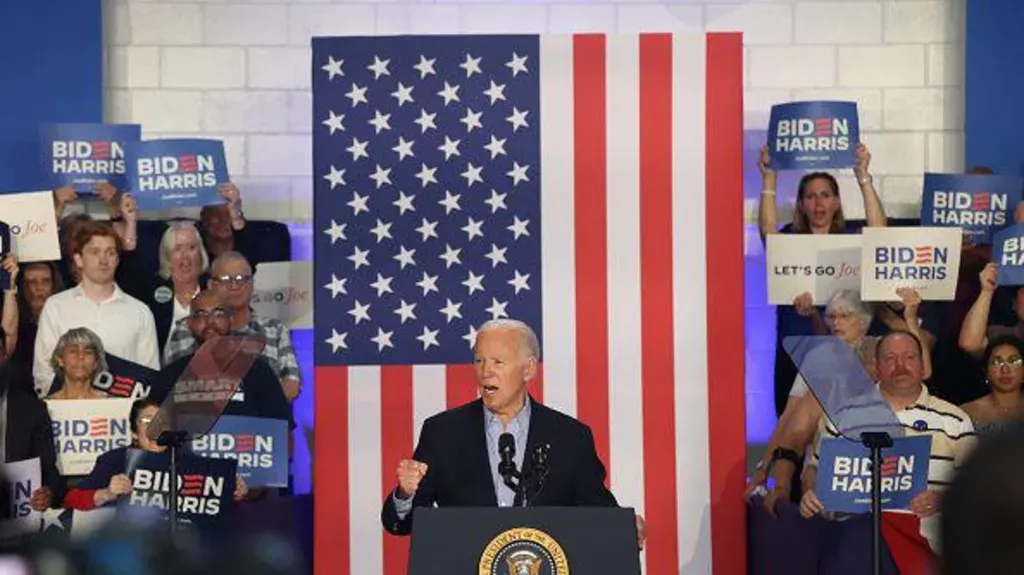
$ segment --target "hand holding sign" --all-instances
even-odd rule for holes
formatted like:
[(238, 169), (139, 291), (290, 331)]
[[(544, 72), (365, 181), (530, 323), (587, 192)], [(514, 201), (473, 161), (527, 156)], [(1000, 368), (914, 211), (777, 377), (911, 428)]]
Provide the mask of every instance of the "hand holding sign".
[(921, 518), (929, 517), (939, 512), (939, 494), (933, 490), (926, 490), (914, 497), (910, 503), (910, 510)]
[(825, 510), (824, 506), (815, 494), (813, 489), (809, 489), (804, 492), (800, 502), (800, 513), (805, 518), (811, 518)]
[(31, 508), (35, 511), (42, 512), (51, 507), (52, 501), (52, 493), (50, 489), (44, 486), (33, 492), (30, 502)]
[(813, 297), (809, 292), (804, 292), (795, 298), (793, 304), (796, 311), (800, 316), (809, 317), (815, 312)]
[(107, 488), (113, 495), (126, 495), (131, 493), (132, 489), (131, 479), (125, 474), (119, 474), (112, 477)]
[(0, 282), (0, 290), (4, 290), (8, 289), (16, 283), (19, 271), (16, 255), (8, 253), (2, 256), (2, 262), (0, 262), (0, 267), (7, 276), (7, 282)]
[(994, 293), (997, 287), (998, 268), (995, 264), (990, 262), (982, 270), (979, 275), (981, 291), (989, 294)]
[(871, 157), (870, 152), (865, 144), (860, 143), (856, 146), (854, 170), (856, 177), (860, 180), (868, 176)]

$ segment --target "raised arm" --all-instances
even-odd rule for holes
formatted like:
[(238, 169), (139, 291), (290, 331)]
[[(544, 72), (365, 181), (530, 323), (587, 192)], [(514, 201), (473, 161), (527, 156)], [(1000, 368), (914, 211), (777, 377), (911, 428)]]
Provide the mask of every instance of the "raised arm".
[(871, 155), (867, 147), (863, 144), (858, 144), (856, 152), (856, 160), (854, 171), (862, 194), (866, 217), (868, 227), (887, 227), (887, 220), (882, 203), (873, 184), (873, 178), (869, 171)]
[(922, 300), (918, 292), (912, 288), (901, 288), (896, 291), (900, 296), (904, 305), (904, 319), (907, 331), (914, 335), (921, 343), (923, 368), (922, 379), (927, 380), (931, 378), (932, 372), (932, 366), (930, 346), (923, 336), (924, 332), (919, 325), (918, 314), (918, 310)]
[(6, 335), (4, 343), (8, 355), (13, 352), (17, 344), (19, 317), (19, 312), (17, 298), (17, 278), (19, 271), (16, 257), (9, 253), (3, 259), (0, 265), (8, 274), (10, 279), (10, 288), (4, 291), (3, 295), (2, 314), (0, 318), (0, 323)]
[(959, 345), (962, 350), (974, 357), (981, 357), (988, 343), (987, 332), (988, 321), (992, 300), (996, 287), (997, 267), (992, 263), (988, 263), (979, 275), (980, 279), (981, 290), (977, 299), (970, 309), (963, 322), (959, 338)]
[(777, 173), (769, 167), (770, 159), (768, 146), (764, 145), (761, 150), (758, 165), (762, 175), (762, 187), (759, 204), (759, 228), (763, 240), (769, 234), (777, 233), (778, 216), (776, 202)]

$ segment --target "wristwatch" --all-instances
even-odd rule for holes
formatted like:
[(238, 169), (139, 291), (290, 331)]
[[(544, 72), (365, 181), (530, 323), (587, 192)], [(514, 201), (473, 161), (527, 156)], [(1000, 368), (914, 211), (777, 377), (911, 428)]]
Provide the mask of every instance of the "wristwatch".
[(799, 454), (794, 450), (782, 447), (777, 447), (772, 453), (771, 461), (773, 464), (777, 461), (782, 460), (786, 460), (792, 462), (795, 466), (799, 467), (801, 458)]

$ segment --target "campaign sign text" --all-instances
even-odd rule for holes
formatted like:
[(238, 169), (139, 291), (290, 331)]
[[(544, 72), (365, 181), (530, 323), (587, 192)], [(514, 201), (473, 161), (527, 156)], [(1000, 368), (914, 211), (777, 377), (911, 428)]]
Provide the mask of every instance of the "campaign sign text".
[(922, 201), (921, 226), (963, 227), (965, 238), (975, 245), (990, 243), (993, 233), (1013, 223), (1013, 211), (1021, 200), (1024, 179), (1008, 176), (945, 174), (927, 173), (925, 177)]
[(0, 214), (8, 226), (11, 240), (11, 250), (18, 258), (19, 263), (53, 260), (60, 260), (61, 256), (53, 200), (53, 195), (51, 191), (0, 194)]
[[(208, 525), (219, 518), (232, 502), (236, 479), (236, 462), (231, 459), (211, 459), (182, 453), (179, 460), (177, 481), (179, 522)], [(165, 512), (168, 508), (170, 479), (168, 454), (149, 453), (136, 449), (130, 449), (127, 457), (128, 473), (134, 489), (125, 502), (128, 507), (146, 508)]]
[(867, 227), (863, 229), (861, 295), (863, 301), (899, 301), (897, 290), (902, 287), (915, 288), (923, 300), (950, 300), (954, 299), (962, 243), (961, 228), (922, 227), (878, 228)]
[(44, 124), (41, 129), (42, 156), (44, 160), (44, 171), (52, 175), (53, 187), (72, 186), (79, 192), (92, 192), (96, 183), (108, 183), (119, 189), (123, 189), (125, 182), (125, 146), (130, 142), (138, 142), (141, 136), (141, 126), (132, 124)]
[[(12, 250), (12, 243), (9, 225), (3, 221), (0, 221), (0, 264), (4, 259)], [(0, 291), (5, 291), (11, 288), (10, 275), (6, 270), (0, 267)]]
[(792, 305), (794, 300), (803, 293), (810, 293), (816, 305), (823, 305), (839, 289), (860, 289), (861, 249), (861, 236), (857, 234), (833, 234), (821, 236), (806, 234), (772, 234), (767, 236), (767, 260), (768, 302), (774, 305)]
[(1006, 228), (994, 234), (992, 243), (993, 255), (993, 260), (998, 269), (997, 285), (1024, 285), (1024, 224), (1018, 224)]
[(308, 262), (268, 262), (259, 264), (259, 273), (255, 275), (251, 307), (262, 316), (277, 319), (284, 322), (291, 330), (313, 328), (312, 263)]
[(771, 160), (771, 167), (778, 170), (820, 169), (827, 168), (845, 168), (854, 166), (856, 150), (859, 140), (859, 122), (856, 102), (824, 101), (809, 101), (780, 104), (772, 107), (767, 137)]
[[(870, 452), (863, 444), (843, 438), (821, 440), (818, 472), (815, 493), (827, 511), (849, 513), (870, 513), (872, 486), (872, 469)], [(927, 489), (931, 442), (931, 437), (926, 435), (893, 438), (893, 447), (882, 449), (881, 489), (883, 509), (908, 509), (912, 498)]]
[(98, 456), (113, 449), (129, 445), (131, 441), (129, 419), (132, 399), (60, 400), (46, 400), (51, 417), (53, 437), (56, 451), (58, 468), (63, 475), (85, 475), (91, 472)]
[(237, 472), (250, 487), (286, 487), (288, 483), (288, 422), (283, 420), (225, 415), (220, 417), (212, 430), (207, 434), (193, 440), (192, 451), (197, 455), (212, 458), (230, 458), (238, 461)]
[(200, 206), (220, 204), (226, 202), (218, 190), (219, 185), (229, 181), (223, 145), (219, 140), (178, 139), (174, 140), (153, 140), (134, 143), (127, 147), (128, 182), (141, 210), (155, 210), (186, 206)]
[(10, 504), (9, 519), (0, 523), (0, 535), (7, 536), (40, 531), (42, 521), (42, 515), (31, 508), (30, 502), (33, 493), (42, 486), (40, 461), (38, 457), (33, 459), (4, 463), (0, 467), (5, 483), (3, 488), (10, 497), (6, 502)]
[[(108, 369), (97, 373), (92, 383), (92, 387), (107, 394), (110, 398), (123, 398), (136, 399), (150, 397), (153, 384), (157, 382), (157, 371), (124, 359), (109, 353), (104, 353)], [(49, 392), (54, 393), (62, 389), (64, 384), (62, 375), (58, 373), (53, 378)], [(168, 389), (163, 389), (154, 394), (154, 398), (159, 402), (166, 396)]]

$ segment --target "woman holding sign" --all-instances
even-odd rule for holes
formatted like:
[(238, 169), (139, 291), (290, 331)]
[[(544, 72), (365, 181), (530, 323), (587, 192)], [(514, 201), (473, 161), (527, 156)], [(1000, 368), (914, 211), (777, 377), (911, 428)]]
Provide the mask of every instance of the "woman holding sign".
[[(133, 448), (152, 453), (164, 453), (167, 447), (159, 445), (147, 436), (148, 427), (159, 411), (159, 405), (154, 399), (144, 398), (134, 402), (130, 410), (129, 423), (132, 440), (132, 445), (111, 450), (99, 456), (91, 473), (80, 481), (75, 488), (70, 490), (64, 499), (64, 507), (68, 509), (88, 510), (112, 504), (121, 496), (129, 495), (132, 491), (132, 482), (126, 472), (128, 450)], [(242, 477), (237, 477), (233, 497), (234, 501), (240, 501), (248, 494), (248, 489)]]
[[(759, 207), (759, 227), (763, 239), (770, 234), (820, 234), (853, 233), (854, 229), (844, 217), (838, 181), (827, 172), (814, 172), (804, 175), (799, 182), (792, 223), (779, 229), (776, 201), (777, 173), (771, 166), (769, 147), (763, 146), (758, 164), (762, 175), (762, 188)], [(777, 415), (781, 416), (786, 404), (790, 388), (798, 372), (783, 348), (782, 338), (793, 335), (814, 335), (812, 319), (797, 312), (795, 306), (777, 306), (777, 337), (775, 367), (775, 403)], [(873, 179), (869, 172), (871, 154), (865, 145), (857, 144), (854, 172), (862, 194), (868, 227), (886, 227), (887, 221), (882, 204), (873, 185)], [(802, 294), (797, 300), (810, 299), (810, 294)]]

